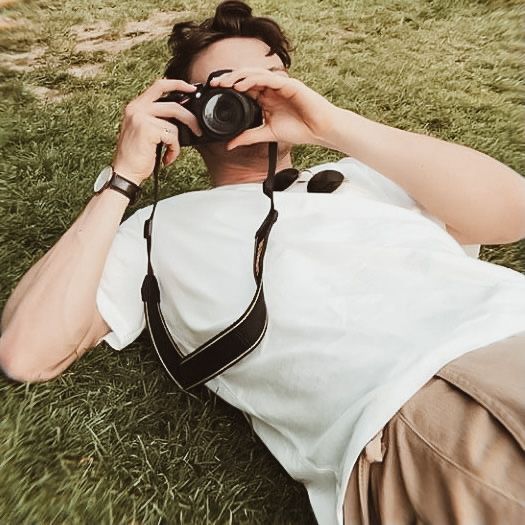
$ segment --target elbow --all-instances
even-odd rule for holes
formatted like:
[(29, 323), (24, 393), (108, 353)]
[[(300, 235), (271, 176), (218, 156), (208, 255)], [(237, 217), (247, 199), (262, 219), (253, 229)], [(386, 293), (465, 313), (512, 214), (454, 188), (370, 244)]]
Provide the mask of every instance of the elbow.
[(502, 193), (494, 203), (487, 202), (483, 209), (483, 214), (476, 218), (475, 223), (472, 223), (473, 216), (468, 218), (471, 223), (472, 230), (476, 230), (473, 236), (483, 239), (477, 243), (484, 244), (508, 244), (517, 242), (525, 239), (525, 179), (518, 175), (519, 179), (519, 184), (510, 192)]
[(522, 231), (516, 235), (512, 237), (509, 237), (507, 241), (504, 243), (503, 244), (513, 243), (525, 240), (525, 231)]
[(517, 242), (525, 239), (525, 178), (520, 176), (520, 183), (519, 190), (515, 194), (516, 202), (514, 208), (514, 212), (510, 214), (511, 223), (515, 226), (510, 229), (508, 237), (510, 240), (507, 242)]
[(35, 369), (31, 364), (31, 355), (18, 348), (3, 334), (0, 338), (0, 368), (5, 377), (12, 381), (19, 383), (35, 383), (47, 381), (57, 376), (45, 371)]
[(499, 216), (499, 220), (495, 219), (486, 224), (480, 229), (480, 223), (476, 224), (476, 231), (471, 232), (470, 235), (465, 236), (470, 241), (466, 242), (464, 240), (460, 242), (464, 244), (481, 244), (485, 245), (508, 244), (514, 243), (525, 239), (525, 208), (520, 208), (513, 212), (506, 208)]
[(514, 220), (514, 227), (510, 228), (509, 226), (505, 232), (504, 239), (502, 244), (511, 243), (517, 242), (525, 239), (525, 208), (521, 209), (513, 216)]
[(517, 229), (507, 228), (502, 231), (498, 231), (497, 233), (490, 237), (487, 236), (480, 244), (493, 245), (500, 245), (509, 244), (521, 241), (525, 239), (525, 232), (522, 227), (522, 229)]

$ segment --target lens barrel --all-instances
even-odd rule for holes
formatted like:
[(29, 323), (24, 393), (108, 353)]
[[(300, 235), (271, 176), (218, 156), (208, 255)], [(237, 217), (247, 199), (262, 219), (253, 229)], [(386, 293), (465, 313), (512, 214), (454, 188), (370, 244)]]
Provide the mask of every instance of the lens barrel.
[(198, 89), (192, 93), (172, 91), (159, 98), (156, 102), (176, 102), (181, 104), (196, 117), (203, 132), (202, 136), (195, 135), (189, 127), (175, 118), (167, 117), (160, 117), (178, 127), (179, 134), (179, 146), (188, 146), (218, 142), (227, 142), (247, 129), (258, 127), (263, 124), (263, 115), (261, 107), (251, 97), (232, 88), (214, 87), (209, 86), (211, 79), (220, 74), (231, 72), (231, 70), (219, 70), (210, 74), (208, 80), (205, 84), (194, 84)]
[(234, 136), (240, 133), (252, 125), (254, 121), (255, 109), (253, 102), (247, 96), (232, 90), (226, 90), (222, 88), (210, 90), (201, 102), (201, 122), (206, 129), (217, 135), (225, 138)]

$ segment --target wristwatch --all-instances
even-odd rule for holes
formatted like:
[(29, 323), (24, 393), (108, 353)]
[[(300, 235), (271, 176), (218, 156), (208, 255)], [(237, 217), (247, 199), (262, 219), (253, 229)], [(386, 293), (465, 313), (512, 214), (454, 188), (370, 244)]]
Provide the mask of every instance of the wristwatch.
[(99, 174), (94, 184), (94, 193), (99, 194), (107, 188), (113, 189), (121, 193), (130, 199), (130, 205), (134, 205), (137, 200), (141, 191), (141, 187), (118, 174), (114, 170), (112, 166), (105, 166)]

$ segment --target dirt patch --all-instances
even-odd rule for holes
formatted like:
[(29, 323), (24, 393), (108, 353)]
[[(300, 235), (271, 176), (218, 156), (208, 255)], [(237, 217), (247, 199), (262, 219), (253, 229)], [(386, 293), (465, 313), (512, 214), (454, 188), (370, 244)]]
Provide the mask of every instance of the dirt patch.
[(6, 16), (0, 15), (0, 30), (11, 29), (19, 25), (19, 22), (11, 18)]
[(78, 66), (72, 66), (67, 69), (68, 73), (78, 78), (93, 78), (97, 76), (101, 71), (103, 67), (103, 63), (97, 63), (93, 64), (86, 64)]
[(0, 53), (0, 64), (13, 71), (24, 72), (31, 70), (45, 54), (47, 48), (42, 46), (34, 46), (30, 51), (15, 53)]
[(25, 88), (36, 97), (41, 100), (46, 101), (53, 102), (57, 102), (63, 99), (66, 96), (57, 90), (48, 88), (41, 86), (27, 85), (26, 83)]
[(124, 28), (122, 36), (116, 39), (111, 38), (109, 23), (103, 22), (88, 26), (75, 26), (71, 28), (71, 32), (77, 41), (75, 48), (75, 52), (103, 52), (113, 55), (130, 48), (140, 43), (162, 37), (167, 37), (175, 21), (180, 18), (189, 16), (192, 13), (188, 11), (180, 11), (178, 12), (159, 12), (155, 13), (145, 20), (141, 21), (132, 21), (127, 23)]
[[(92, 78), (97, 76), (101, 71), (105, 63), (115, 55), (140, 43), (161, 38), (167, 38), (174, 23), (181, 19), (191, 18), (191, 11), (154, 12), (149, 18), (141, 21), (129, 21), (116, 37), (109, 23), (104, 21), (88, 25), (79, 25), (71, 27), (70, 34), (76, 43), (74, 49), (75, 53), (85, 53), (102, 52), (104, 58), (98, 62), (72, 66), (67, 69), (68, 73), (78, 78)], [(0, 53), (0, 65), (17, 72), (27, 72), (43, 64), (47, 48), (42, 46), (35, 46), (26, 52), (14, 53)], [(39, 98), (47, 100), (60, 100), (61, 96), (55, 90), (37, 86), (31, 86), (27, 88)], [(7, 29), (24, 24), (24, 19), (17, 20), (4, 16), (0, 16), (0, 29), (5, 26)], [(0, 7), (9, 4), (9, 0), (0, 0)]]
[(99, 50), (99, 46), (104, 44), (107, 39), (110, 32), (110, 23), (102, 21), (95, 24), (84, 26), (82, 25), (74, 26), (70, 29), (70, 33), (77, 42), (75, 47), (75, 51), (84, 52), (88, 51)]
[(22, 28), (29, 28), (32, 26), (32, 22), (28, 19), (24, 17), (16, 18), (11, 17), (6, 15), (0, 14), (0, 31), (7, 30), (13, 31)]

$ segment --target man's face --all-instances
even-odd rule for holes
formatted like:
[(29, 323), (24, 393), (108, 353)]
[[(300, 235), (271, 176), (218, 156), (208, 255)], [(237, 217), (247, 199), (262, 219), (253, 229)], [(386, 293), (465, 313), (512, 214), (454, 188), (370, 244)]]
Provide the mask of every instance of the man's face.
[[(261, 67), (277, 73), (289, 76), (281, 60), (277, 54), (266, 56), (270, 48), (267, 44), (257, 38), (237, 37), (230, 37), (219, 41), (209, 46), (196, 56), (190, 67), (189, 74), (189, 82), (193, 84), (200, 83), (205, 83), (212, 72), (223, 69), (229, 69), (234, 70), (247, 67)], [(213, 154), (213, 158), (227, 158), (229, 162), (238, 163), (244, 165), (249, 164), (256, 159), (266, 160), (268, 155), (268, 143), (262, 143), (245, 146), (240, 146), (231, 151), (226, 151), (226, 143), (212, 143), (196, 148), (202, 153), (206, 150)], [(279, 159), (291, 151), (291, 144), (279, 143)]]

